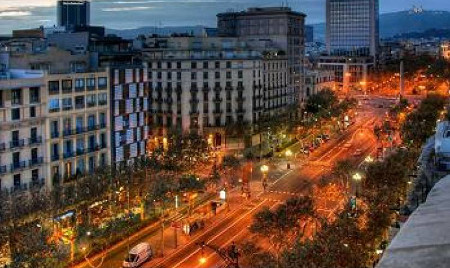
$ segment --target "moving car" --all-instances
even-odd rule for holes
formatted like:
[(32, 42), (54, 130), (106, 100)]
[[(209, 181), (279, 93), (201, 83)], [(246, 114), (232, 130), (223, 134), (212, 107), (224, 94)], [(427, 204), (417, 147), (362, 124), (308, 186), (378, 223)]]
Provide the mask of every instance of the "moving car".
[(152, 251), (150, 244), (145, 242), (137, 245), (131, 249), (127, 257), (124, 261), (122, 266), (125, 268), (134, 268), (138, 267), (150, 259), (151, 259), (153, 254)]

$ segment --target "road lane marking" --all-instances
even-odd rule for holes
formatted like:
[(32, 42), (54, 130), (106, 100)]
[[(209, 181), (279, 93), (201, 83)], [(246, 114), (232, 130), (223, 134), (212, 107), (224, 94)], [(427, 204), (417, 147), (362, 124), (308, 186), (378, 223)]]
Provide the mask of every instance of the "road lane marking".
[[(255, 210), (267, 201), (265, 200), (264, 200), (257, 205), (257, 206), (253, 208), (249, 211), (244, 214), (235, 221), (225, 229), (220, 232), (216, 235), (208, 240), (207, 243), (209, 243), (227, 231), (232, 227), (234, 226), (245, 217), (252, 213)], [(183, 263), (188, 259), (194, 255), (200, 250), (198, 249), (195, 250), (195, 251), (190, 254), (181, 261), (174, 265), (173, 268), (177, 267)], [(184, 247), (194, 243), (192, 242), (196, 241), (194, 240), (189, 243), (183, 246)], [(198, 236), (196, 240), (199, 238)]]
[[(250, 226), (247, 226), (247, 228), (244, 228), (231, 238), (224, 243), (223, 244), (220, 248), (222, 248), (229, 244), (237, 237), (244, 232), (247, 231)], [(205, 258), (208, 260), (212, 257), (216, 255), (216, 253), (211, 253)], [(271, 211), (274, 207), (279, 205), (279, 203), (276, 203), (270, 207), (270, 209)], [(198, 268), (202, 266), (203, 265), (198, 265), (194, 268)], [(221, 263), (221, 261), (218, 262)]]

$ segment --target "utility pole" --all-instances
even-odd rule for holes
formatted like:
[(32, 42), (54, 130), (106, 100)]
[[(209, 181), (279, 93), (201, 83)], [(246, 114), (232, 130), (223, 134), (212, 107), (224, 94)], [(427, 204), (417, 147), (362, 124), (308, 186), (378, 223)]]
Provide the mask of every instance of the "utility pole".
[(404, 63), (403, 59), (400, 63), (400, 95), (399, 99), (401, 99), (403, 97), (404, 93)]

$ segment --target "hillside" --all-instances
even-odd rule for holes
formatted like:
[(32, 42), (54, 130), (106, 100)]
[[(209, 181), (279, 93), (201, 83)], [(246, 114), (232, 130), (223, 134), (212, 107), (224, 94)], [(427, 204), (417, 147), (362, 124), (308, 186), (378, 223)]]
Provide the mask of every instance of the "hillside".
[[(450, 12), (446, 11), (424, 11), (420, 13), (416, 13), (409, 11), (401, 11), (399, 12), (380, 14), (380, 37), (383, 38), (391, 37), (408, 33), (415, 32), (415, 33), (422, 32), (433, 29), (450, 29)], [(319, 41), (324, 41), (325, 37), (325, 23), (320, 23), (318, 24), (313, 24), (315, 39)]]

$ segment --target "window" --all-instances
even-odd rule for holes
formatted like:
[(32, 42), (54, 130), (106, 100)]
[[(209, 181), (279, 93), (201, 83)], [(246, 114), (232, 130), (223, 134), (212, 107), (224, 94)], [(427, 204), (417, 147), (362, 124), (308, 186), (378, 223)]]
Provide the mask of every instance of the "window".
[(232, 68), (232, 65), (230, 61), (227, 61), (226, 64), (226, 68)]
[(21, 103), (21, 89), (13, 89), (15, 90), (11, 90), (11, 104), (14, 105), (20, 105)]
[(62, 107), (64, 111), (69, 110), (71, 110), (73, 108), (72, 105), (72, 99), (71, 97), (69, 98), (63, 98), (62, 101)]
[(3, 93), (4, 92), (0, 91), (0, 107), (3, 107), (4, 103), (3, 102)]
[(195, 62), (191, 62), (191, 69), (196, 69), (197, 67), (197, 63)]
[(51, 137), (54, 138), (59, 136), (59, 125), (58, 121), (52, 121), (50, 126), (51, 132)]
[(72, 80), (63, 80), (62, 83), (62, 89), (63, 93), (71, 93), (72, 91)]
[(243, 71), (238, 71), (238, 78), (241, 79), (243, 78)]
[(84, 122), (84, 118), (82, 116), (78, 116), (76, 119), (76, 131), (77, 133), (81, 133), (83, 132)]
[(106, 89), (107, 87), (107, 77), (99, 77), (98, 80), (98, 88), (101, 89)]
[(75, 109), (84, 109), (85, 107), (85, 97), (83, 96), (76, 96), (75, 99)]
[(208, 72), (203, 72), (203, 79), (208, 79), (209, 75), (208, 77)]
[(92, 95), (87, 95), (86, 97), (87, 107), (94, 107), (96, 104), (96, 95), (94, 94)]
[(15, 174), (13, 178), (14, 182), (14, 188), (20, 188), (21, 186), (21, 175), (19, 174)]
[(88, 126), (89, 130), (93, 130), (95, 128), (96, 120), (95, 115), (89, 115), (88, 118)]
[(181, 72), (177, 72), (177, 80), (181, 80), (182, 76), (182, 73)]
[(11, 109), (11, 120), (20, 120), (20, 109), (18, 108), (15, 108)]
[(99, 122), (101, 127), (106, 127), (106, 114), (104, 113), (100, 113), (99, 116)]
[(52, 146), (52, 160), (54, 161), (59, 159), (59, 145), (58, 143), (54, 143)]
[(220, 79), (220, 72), (215, 72), (215, 79)]
[(48, 84), (48, 90), (50, 95), (60, 94), (58, 93), (60, 93), (59, 86), (59, 81), (49, 81)]
[(100, 136), (100, 144), (101, 148), (106, 148), (107, 146), (106, 135), (105, 133), (101, 133)]
[(33, 106), (29, 108), (30, 110), (29, 109), (30, 114), (30, 118), (35, 118), (36, 116), (36, 107)]
[(197, 73), (195, 72), (191, 72), (191, 79), (193, 80), (197, 79)]
[(98, 94), (98, 105), (103, 106), (101, 105), (106, 105), (107, 103), (107, 94), (105, 93), (101, 93), (103, 94)]
[(208, 64), (209, 65), (207, 61), (203, 62), (203, 69), (208, 69), (209, 68)]
[(80, 91), (84, 91), (85, 89), (85, 79), (83, 78), (79, 78), (75, 80), (75, 91), (79, 92)]
[(227, 79), (231, 79), (232, 77), (232, 73), (230, 72), (226, 72), (226, 77)]
[(167, 79), (170, 80), (172, 79), (172, 72), (168, 72), (167, 75)]
[(37, 140), (37, 129), (38, 128), (34, 127), (30, 129), (30, 138), (32, 142), (36, 142)]
[(30, 104), (34, 103), (38, 103), (40, 102), (39, 97), (39, 88), (37, 87), (33, 87), (29, 89)]
[(38, 159), (38, 149), (36, 148), (32, 148), (31, 151), (31, 158), (33, 163), (37, 163)]
[(16, 131), (12, 131), (11, 133), (12, 145), (14, 145), (14, 147), (17, 147), (19, 144), (19, 132), (17, 129)]
[(221, 62), (217, 61), (215, 63), (215, 68), (218, 69), (220, 68), (220, 63)]
[(55, 98), (57, 99), (50, 99), (49, 101), (49, 105), (48, 103), (49, 112), (59, 112), (60, 108), (60, 106), (59, 99)]
[(177, 62), (177, 69), (181, 69), (182, 67), (182, 66), (181, 62)]
[(95, 78), (88, 78), (87, 80), (86, 78), (86, 83), (87, 89), (91, 91), (94, 90), (95, 90)]
[(167, 62), (167, 69), (172, 69), (172, 63), (171, 62)]

